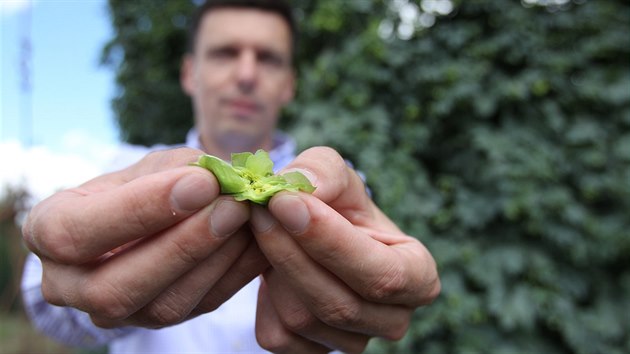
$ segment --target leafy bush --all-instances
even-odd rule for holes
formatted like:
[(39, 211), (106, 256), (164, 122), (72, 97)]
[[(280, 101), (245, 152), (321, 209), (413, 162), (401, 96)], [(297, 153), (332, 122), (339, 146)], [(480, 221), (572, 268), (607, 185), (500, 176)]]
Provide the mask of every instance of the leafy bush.
[(16, 222), (17, 216), (26, 209), (27, 192), (20, 188), (10, 188), (6, 186), (1, 186), (0, 195), (0, 315), (11, 312), (15, 313), (19, 310), (21, 305), (20, 296), (20, 280), (23, 262), (27, 252), (26, 247), (23, 246), (20, 234), (20, 229)]

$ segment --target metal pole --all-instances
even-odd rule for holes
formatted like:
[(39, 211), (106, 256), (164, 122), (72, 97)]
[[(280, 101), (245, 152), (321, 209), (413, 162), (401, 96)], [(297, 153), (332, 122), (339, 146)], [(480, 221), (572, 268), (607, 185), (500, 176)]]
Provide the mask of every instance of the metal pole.
[(20, 114), (21, 132), (23, 141), (26, 147), (31, 147), (33, 143), (33, 121), (32, 98), (33, 83), (32, 72), (32, 9), (33, 3), (29, 0), (20, 17), (22, 17), (19, 42), (20, 54), (19, 60), (21, 101)]

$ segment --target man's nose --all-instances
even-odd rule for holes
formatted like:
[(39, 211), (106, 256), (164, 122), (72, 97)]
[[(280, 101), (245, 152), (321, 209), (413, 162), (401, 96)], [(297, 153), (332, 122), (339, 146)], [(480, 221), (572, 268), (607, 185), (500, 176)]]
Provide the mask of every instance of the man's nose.
[(258, 77), (258, 65), (256, 55), (256, 53), (252, 51), (243, 51), (239, 56), (236, 70), (237, 82), (240, 90), (244, 93), (249, 93), (255, 89), (257, 81)]

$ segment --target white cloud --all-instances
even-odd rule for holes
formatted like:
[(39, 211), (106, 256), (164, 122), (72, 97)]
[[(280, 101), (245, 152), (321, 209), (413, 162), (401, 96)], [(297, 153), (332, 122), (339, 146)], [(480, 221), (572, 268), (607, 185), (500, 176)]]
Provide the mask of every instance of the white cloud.
[(75, 187), (106, 172), (122, 169), (139, 160), (148, 153), (147, 148), (120, 143), (95, 140), (93, 134), (80, 130), (71, 130), (60, 137), (59, 142), (55, 147), (41, 145), (29, 147), (25, 146), (16, 139), (0, 140), (0, 200), (6, 197), (6, 192), (22, 190), (28, 193), (27, 208), (60, 190)]
[(19, 13), (27, 9), (32, 6), (32, 0), (0, 0), (0, 17), (10, 17)]
[(32, 199), (29, 204), (42, 200), (61, 189), (76, 186), (102, 173), (105, 165), (99, 161), (91, 160), (78, 154), (62, 153), (56, 153), (43, 146), (26, 147), (16, 140), (0, 141), (0, 200), (7, 191), (22, 189), (28, 192)]
[(60, 151), (67, 154), (74, 155), (78, 155), (95, 162), (100, 165), (104, 163), (110, 162), (115, 153), (120, 149), (120, 145), (93, 139), (94, 138), (93, 134), (84, 130), (69, 130), (60, 139)]
[[(102, 174), (123, 168), (141, 159), (149, 151), (143, 147), (124, 144), (99, 142), (91, 139), (89, 134), (79, 131), (70, 131), (61, 138), (61, 149), (54, 150), (46, 146), (40, 146), (26, 147), (16, 139), (10, 140), (0, 140), (0, 200), (6, 198), (8, 192), (26, 191), (28, 197), (25, 206), (26, 210), (60, 190), (78, 186), (83, 183)], [(22, 222), (26, 214), (21, 212), (16, 219), (18, 223)]]

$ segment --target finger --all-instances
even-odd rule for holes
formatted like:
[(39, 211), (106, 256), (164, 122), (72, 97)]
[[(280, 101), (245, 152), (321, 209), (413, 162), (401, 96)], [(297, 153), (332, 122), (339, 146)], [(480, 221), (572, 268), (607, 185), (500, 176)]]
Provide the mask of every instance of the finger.
[(111, 328), (126, 325), (138, 326), (156, 329), (179, 323), (190, 318), (191, 311), (196, 307), (204, 296), (229, 269), (246, 248), (251, 239), (251, 233), (240, 231), (231, 236), (228, 241), (209, 257), (204, 260), (165, 289), (145, 306), (127, 318), (123, 321), (100, 318), (97, 323), (102, 327)]
[(397, 243), (388, 245), (364, 232), (319, 199), (304, 193), (282, 193), (272, 199), (268, 207), (271, 212), (309, 256), (341, 279), (354, 290), (368, 300), (381, 303), (398, 304), (413, 306), (424, 304), (433, 297), (438, 280), (435, 263), (426, 249), (414, 238), (406, 236), (398, 236)]
[(369, 336), (337, 329), (329, 326), (325, 324), (313, 315), (295, 293), (291, 286), (279, 275), (281, 274), (272, 270), (265, 273), (265, 280), (268, 285), (268, 291), (277, 314), (284, 327), (297, 334), (310, 340), (321, 344), (328, 348), (339, 350), (345, 353), (361, 353), (365, 348), (370, 338)]
[[(311, 224), (310, 210), (300, 213), (296, 211), (307, 209), (298, 205), (290, 205), (282, 215), (274, 212), (277, 217), (286, 216), (282, 221), (284, 226), (292, 230), (296, 239), (315, 260), (323, 259), (326, 267), (340, 276), (354, 289), (371, 300), (415, 306), (431, 302), (440, 290), (435, 261), (423, 245), (414, 238), (404, 235), (392, 221), (378, 209), (367, 195), (362, 181), (355, 172), (350, 169), (342, 158), (332, 149), (319, 147), (307, 150), (298, 156), (287, 168), (301, 170), (318, 187), (312, 195), (323, 201), (318, 209), (321, 213), (315, 216), (316, 220)], [(270, 210), (274, 211), (274, 206), (282, 197), (282, 193), (270, 201)], [(371, 242), (365, 239), (366, 235), (379, 242)], [(345, 226), (343, 231), (336, 228), (341, 225)], [(313, 200), (302, 194), (301, 198)], [(320, 228), (310, 227), (321, 224)]]
[[(269, 263), (258, 247), (257, 243), (250, 238), (247, 248), (231, 267), (204, 296), (192, 312), (188, 318), (196, 317), (201, 314), (216, 310), (219, 306), (228, 300), (242, 288), (262, 273), (269, 267)], [(242, 231), (247, 233), (251, 238), (251, 232), (248, 227), (244, 227)]]
[(181, 221), (199, 209), (211, 203), (219, 194), (219, 185), (211, 173), (202, 169), (190, 166), (140, 177), (107, 191), (85, 194), (74, 189), (59, 193), (35, 207), (30, 215), (24, 228), (25, 238), (32, 251), (43, 257), (50, 258), (62, 263), (79, 264), (95, 258), (110, 250), (134, 240), (157, 233)]
[(200, 155), (204, 154), (203, 151), (186, 147), (177, 147), (153, 151), (144, 156), (140, 161), (121, 170), (110, 173), (96, 178), (82, 185), (81, 187), (98, 190), (99, 186), (110, 186), (113, 184), (122, 184), (127, 183), (135, 179), (146, 175), (164, 171), (188, 165), (196, 161)]
[(285, 328), (282, 323), (270, 298), (265, 282), (263, 281), (260, 286), (258, 297), (256, 321), (256, 337), (259, 344), (262, 348), (274, 353), (302, 353), (306, 354), (315, 353), (327, 353), (331, 351), (324, 346), (306, 339), (295, 334)]
[[(109, 322), (122, 321), (149, 303), (182, 276), (218, 250), (229, 238), (224, 235), (216, 235), (208, 222), (219, 204), (215, 203), (165, 232), (159, 234), (150, 239), (115, 255), (98, 265), (78, 267), (66, 266), (66, 270), (71, 274), (76, 267), (91, 271), (89, 277), (78, 277), (74, 279), (67, 277), (58, 280), (55, 284), (58, 294), (73, 293), (74, 297), (65, 299), (68, 305), (109, 320)], [(249, 215), (249, 209), (246, 203), (231, 201), (226, 205), (227, 200), (221, 200), (222, 213), (228, 211), (233, 217), (225, 221), (231, 224), (232, 234), (242, 227)], [(77, 292), (69, 292), (68, 289), (77, 289)], [(229, 228), (224, 225), (224, 231)]]
[[(306, 150), (302, 153), (284, 169), (280, 173), (285, 173), (291, 171), (298, 171), (304, 174), (317, 188), (312, 194), (332, 207), (354, 224), (361, 223), (367, 220), (372, 220), (376, 215), (376, 209), (367, 193), (365, 184), (355, 171), (350, 168), (346, 162), (335, 150), (325, 147), (317, 147)], [(382, 224), (387, 225), (390, 231), (399, 230), (392, 222), (385, 220)]]
[(373, 303), (365, 300), (345, 284), (330, 271), (321, 266), (310, 257), (284, 228), (271, 215), (266, 209), (255, 207), (252, 211), (251, 225), (258, 244), (274, 269), (281, 274), (294, 289), (300, 298), (311, 312), (325, 324), (337, 328), (373, 336), (382, 336), (390, 338), (397, 338), (402, 335), (408, 326), (409, 316), (409, 308), (398, 306)]

